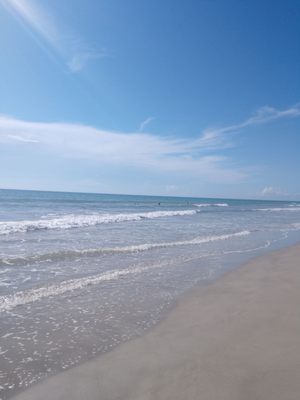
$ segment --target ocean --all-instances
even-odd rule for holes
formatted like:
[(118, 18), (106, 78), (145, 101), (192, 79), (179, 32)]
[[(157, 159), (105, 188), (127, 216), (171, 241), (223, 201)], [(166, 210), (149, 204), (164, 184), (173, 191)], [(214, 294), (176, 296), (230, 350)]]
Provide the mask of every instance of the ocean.
[(300, 202), (217, 199), (48, 192), (34, 191), (0, 190), (0, 399), (5, 399), (48, 376), (64, 370), (109, 350), (122, 342), (140, 335), (160, 321), (181, 295), (197, 285), (205, 285), (228, 271), (265, 252), (287, 246), (300, 240)]

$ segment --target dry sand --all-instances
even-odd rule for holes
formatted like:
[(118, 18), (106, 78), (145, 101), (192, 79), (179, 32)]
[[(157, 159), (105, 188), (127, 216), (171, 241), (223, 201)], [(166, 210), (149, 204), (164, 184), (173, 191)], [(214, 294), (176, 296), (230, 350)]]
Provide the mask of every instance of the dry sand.
[(195, 400), (300, 400), (300, 245), (270, 254), (254, 260), (238, 270), (229, 273), (224, 277), (207, 287), (198, 289), (183, 299), (164, 321), (143, 337), (124, 344), (105, 355), (48, 379), (15, 397), (15, 400), (58, 400), (62, 399), (83, 400), (151, 400)]

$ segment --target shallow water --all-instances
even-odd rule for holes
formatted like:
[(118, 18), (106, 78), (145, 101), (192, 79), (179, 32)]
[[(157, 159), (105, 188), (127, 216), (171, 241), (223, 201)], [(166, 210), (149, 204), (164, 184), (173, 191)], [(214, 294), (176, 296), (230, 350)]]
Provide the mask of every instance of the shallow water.
[(142, 333), (158, 322), (180, 294), (197, 284), (204, 284), (257, 255), (298, 241), (300, 237), (300, 202), (265, 202), (261, 201), (106, 195), (1, 190), (0, 195), (0, 352), (1, 359), (0, 378), (0, 398), (4, 399), (44, 377), (75, 365), (82, 361), (109, 350), (118, 344)]

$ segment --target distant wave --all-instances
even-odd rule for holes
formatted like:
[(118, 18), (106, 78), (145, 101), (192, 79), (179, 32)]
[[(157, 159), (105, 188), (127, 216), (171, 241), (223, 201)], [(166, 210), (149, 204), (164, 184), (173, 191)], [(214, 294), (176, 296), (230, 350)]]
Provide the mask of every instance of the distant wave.
[(300, 212), (300, 208), (298, 207), (293, 207), (289, 206), (291, 207), (284, 207), (278, 208), (280, 207), (268, 208), (264, 208), (254, 209), (254, 211), (258, 211), (273, 212), (289, 211), (289, 212), (293, 211), (297, 211)]
[(198, 204), (193, 204), (194, 206), (199, 207), (226, 207), (230, 206), (226, 203), (200, 203)]
[(48, 218), (36, 220), (12, 221), (0, 221), (0, 234), (24, 233), (26, 232), (38, 230), (59, 229), (66, 229), (93, 226), (101, 224), (105, 224), (129, 221), (138, 221), (144, 219), (152, 219), (165, 217), (194, 215), (198, 212), (194, 210), (179, 210), (175, 211), (158, 211), (139, 213), (102, 214), (77, 215), (71, 214), (55, 218)]
[[(107, 281), (116, 280), (121, 277), (128, 275), (138, 274), (157, 267), (162, 267), (162, 262), (156, 265), (135, 267), (109, 271), (104, 273), (86, 277), (73, 279), (64, 281), (57, 284), (50, 285), (43, 287), (18, 292), (11, 295), (4, 296), (0, 296), (0, 311), (8, 311), (20, 305), (24, 305), (52, 296), (60, 295), (73, 290), (82, 289), (88, 286), (98, 284)], [(233, 237), (245, 236), (251, 233), (248, 230), (224, 235), (205, 237), (207, 238), (197, 238), (189, 241), (175, 242), (160, 244), (154, 244), (135, 246), (131, 246), (131, 249), (135, 247), (140, 250), (144, 250), (150, 247), (151, 248), (162, 246), (173, 246), (191, 244), (205, 243), (217, 240), (224, 240)], [(129, 247), (117, 248), (120, 251), (128, 251)], [(94, 250), (86, 250), (89, 251), (100, 251), (96, 249)]]
[(234, 237), (239, 237), (249, 235), (250, 231), (245, 230), (239, 232), (227, 234), (202, 237), (196, 237), (196, 238), (184, 241), (165, 242), (155, 243), (147, 243), (135, 245), (109, 248), (109, 247), (76, 250), (65, 250), (54, 252), (28, 256), (11, 258), (4, 258), (0, 259), (0, 266), (16, 265), (21, 264), (27, 264), (31, 262), (36, 262), (49, 260), (50, 262), (61, 261), (61, 260), (74, 258), (82, 256), (94, 256), (106, 254), (113, 254), (143, 252), (148, 250), (181, 246), (202, 244), (216, 241), (225, 240)]

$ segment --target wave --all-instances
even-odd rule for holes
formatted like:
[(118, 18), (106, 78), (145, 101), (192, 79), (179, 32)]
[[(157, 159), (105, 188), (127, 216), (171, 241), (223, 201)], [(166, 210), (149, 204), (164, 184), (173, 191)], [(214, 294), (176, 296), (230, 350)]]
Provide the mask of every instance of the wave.
[[(22, 291), (12, 294), (13, 295), (0, 296), (0, 312), (9, 311), (17, 306), (29, 304), (49, 297), (60, 295), (75, 290), (82, 289), (88, 286), (96, 285), (106, 281), (116, 280), (124, 276), (137, 274), (166, 265), (170, 265), (170, 262), (162, 262), (160, 263), (148, 266), (136, 266), (119, 270), (114, 270), (91, 276), (63, 281), (59, 283), (50, 285), (43, 287)], [(250, 231), (243, 231), (225, 235), (214, 236), (203, 238), (197, 238), (189, 241), (166, 243), (164, 245), (192, 244), (205, 243), (216, 240), (224, 240), (232, 237), (249, 235)], [(156, 244), (152, 244), (151, 246), (156, 246)], [(145, 245), (140, 245), (139, 248)]]
[(59, 261), (66, 259), (70, 259), (82, 256), (97, 256), (106, 254), (131, 253), (143, 252), (148, 250), (190, 245), (197, 245), (217, 241), (224, 240), (235, 237), (239, 237), (249, 235), (251, 231), (243, 231), (227, 234), (203, 237), (196, 237), (196, 238), (184, 241), (165, 242), (155, 243), (148, 243), (119, 247), (115, 247), (83, 249), (65, 250), (54, 252), (28, 256), (11, 258), (4, 258), (0, 259), (0, 266), (5, 266), (23, 264), (27, 264), (33, 262), (48, 261), (52, 262)]
[(288, 206), (290, 207), (284, 207), (278, 208), (280, 207), (268, 208), (264, 208), (254, 209), (254, 211), (258, 211), (273, 212), (292, 211), (296, 211), (300, 212), (300, 208), (298, 207), (294, 207)]
[(67, 229), (93, 226), (101, 224), (105, 224), (130, 221), (137, 221), (145, 219), (152, 219), (165, 217), (194, 215), (198, 212), (194, 210), (179, 210), (175, 211), (158, 211), (139, 213), (100, 214), (75, 215), (73, 214), (65, 215), (61, 217), (35, 220), (13, 221), (0, 221), (0, 234), (24, 233), (37, 230), (62, 229)]
[(226, 203), (200, 203), (198, 204), (193, 204), (194, 206), (199, 207), (226, 207), (230, 206)]
[(24, 305), (52, 296), (60, 295), (70, 291), (83, 288), (91, 285), (95, 285), (105, 281), (115, 280), (120, 277), (145, 271), (147, 267), (134, 267), (136, 268), (109, 271), (105, 273), (87, 277), (68, 280), (60, 283), (34, 289), (18, 292), (12, 295), (0, 296), (0, 311), (8, 311), (20, 305)]

